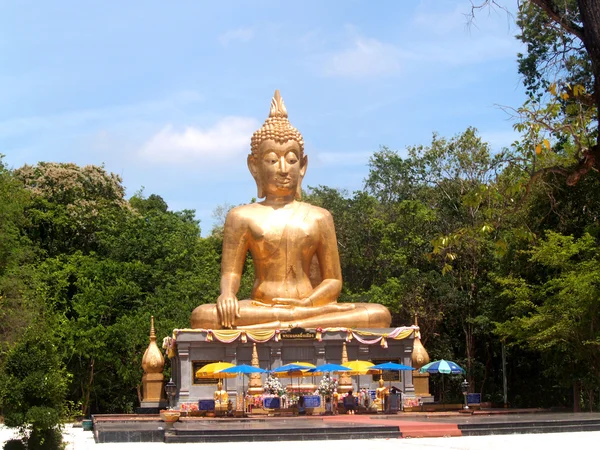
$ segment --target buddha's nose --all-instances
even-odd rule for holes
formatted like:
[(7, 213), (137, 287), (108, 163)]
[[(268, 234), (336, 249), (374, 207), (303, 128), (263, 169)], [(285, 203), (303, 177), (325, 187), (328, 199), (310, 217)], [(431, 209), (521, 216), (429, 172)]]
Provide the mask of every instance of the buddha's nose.
[(287, 162), (283, 156), (279, 161), (279, 171), (282, 173), (287, 173), (288, 171), (288, 166)]

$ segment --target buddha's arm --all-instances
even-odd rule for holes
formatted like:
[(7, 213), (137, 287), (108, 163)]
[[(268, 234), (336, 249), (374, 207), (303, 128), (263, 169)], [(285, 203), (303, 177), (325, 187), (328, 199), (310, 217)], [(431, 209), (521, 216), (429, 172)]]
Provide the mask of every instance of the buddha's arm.
[(239, 288), (244, 263), (248, 248), (247, 233), (247, 227), (242, 217), (233, 209), (228, 215), (225, 223), (221, 269), (220, 295), (217, 301), (217, 309), (220, 321), (222, 326), (229, 328), (235, 325), (235, 319), (240, 317), (237, 295)]
[(321, 239), (317, 249), (317, 256), (319, 263), (322, 278), (322, 282), (317, 286), (313, 290), (309, 297), (312, 306), (321, 306), (330, 303), (336, 302), (341, 291), (342, 285), (342, 279), (340, 262), (334, 223), (331, 214), (327, 212), (318, 222)]

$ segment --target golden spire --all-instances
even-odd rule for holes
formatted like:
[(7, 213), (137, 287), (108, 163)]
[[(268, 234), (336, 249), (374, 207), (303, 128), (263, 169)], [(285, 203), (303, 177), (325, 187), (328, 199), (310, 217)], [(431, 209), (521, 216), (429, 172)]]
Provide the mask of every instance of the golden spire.
[[(340, 391), (344, 392), (352, 389), (352, 381), (350, 376), (345, 372), (340, 372), (339, 379), (339, 383)], [(347, 351), (346, 342), (343, 342), (342, 352), (341, 365), (344, 365), (348, 363), (348, 356)]]
[(420, 330), (418, 326), (418, 315), (415, 311), (415, 321), (414, 326), (416, 327), (415, 332), (415, 337), (413, 343), (413, 349), (411, 357), (412, 361), (412, 365), (418, 370), (419, 369), (426, 364), (430, 362), (430, 358), (427, 351), (424, 347), (421, 342), (421, 335)]
[(287, 110), (280, 94), (279, 90), (276, 90), (273, 98), (272, 98), (269, 117), (287, 118), (288, 116)]
[(162, 373), (164, 366), (164, 358), (161, 352), (156, 343), (156, 337), (154, 325), (154, 317), (151, 315), (150, 337), (150, 341), (149, 345), (146, 350), (142, 359), (142, 367), (145, 373)]
[[(250, 373), (250, 378), (248, 386), (248, 393), (252, 395), (259, 395), (263, 393), (263, 389), (262, 378), (260, 373)], [(256, 343), (253, 343), (253, 348), (252, 352), (251, 365), (258, 368), (259, 366), (259, 361)]]
[(154, 325), (154, 318), (155, 317), (151, 316), (151, 321), (150, 336), (150, 340), (155, 342), (156, 341), (156, 337)]

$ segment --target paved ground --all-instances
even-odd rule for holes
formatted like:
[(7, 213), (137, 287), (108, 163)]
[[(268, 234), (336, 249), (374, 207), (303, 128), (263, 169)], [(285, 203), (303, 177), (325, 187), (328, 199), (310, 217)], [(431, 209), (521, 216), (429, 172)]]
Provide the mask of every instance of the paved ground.
[[(136, 444), (128, 443), (102, 444), (95, 444), (91, 431), (85, 431), (81, 428), (73, 428), (68, 426), (65, 431), (65, 438), (68, 443), (67, 450), (155, 450), (181, 449), (224, 450), (265, 450), (265, 446), (276, 446), (283, 449), (301, 448), (308, 444), (312, 450), (331, 450), (333, 444), (335, 448), (369, 450), (396, 450), (400, 449), (409, 450), (415, 449), (432, 450), (442, 449), (457, 450), (530, 450), (534, 448), (542, 448), (546, 450), (563, 450), (567, 448), (598, 448), (600, 440), (600, 432), (557, 433), (549, 434), (507, 435), (435, 438), (399, 439), (384, 440), (380, 439), (343, 441), (317, 441), (303, 442), (299, 441), (270, 443), (260, 442), (239, 443), (233, 442), (224, 444), (220, 443), (183, 444), (143, 443)], [(13, 432), (0, 424), (0, 446), (13, 436)]]

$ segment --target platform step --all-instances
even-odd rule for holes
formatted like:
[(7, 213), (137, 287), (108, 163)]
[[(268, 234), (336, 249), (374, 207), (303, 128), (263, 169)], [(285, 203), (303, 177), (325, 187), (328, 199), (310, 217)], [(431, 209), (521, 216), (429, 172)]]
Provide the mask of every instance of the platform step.
[(474, 436), (504, 434), (523, 434), (546, 433), (571, 432), (596, 431), (600, 431), (600, 422), (594, 421), (581, 421), (568, 423), (552, 422), (508, 423), (458, 425), (461, 431), (463, 436)]
[(165, 433), (165, 443), (215, 442), (272, 441), (334, 440), (348, 439), (393, 438), (400, 438), (401, 434), (397, 426), (378, 426), (376, 427), (339, 427), (317, 428), (295, 428), (273, 429), (266, 428), (246, 429), (195, 429), (175, 428)]
[(395, 432), (385, 431), (366, 431), (340, 432), (336, 430), (330, 430), (326, 433), (320, 433), (316, 434), (311, 432), (300, 433), (296, 429), (294, 433), (263, 433), (255, 432), (238, 433), (200, 434), (173, 434), (169, 432), (165, 433), (165, 443), (190, 443), (245, 442), (278, 441), (297, 441), (320, 440), (372, 439), (396, 439), (400, 437), (400, 433), (396, 430)]

